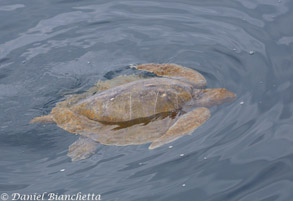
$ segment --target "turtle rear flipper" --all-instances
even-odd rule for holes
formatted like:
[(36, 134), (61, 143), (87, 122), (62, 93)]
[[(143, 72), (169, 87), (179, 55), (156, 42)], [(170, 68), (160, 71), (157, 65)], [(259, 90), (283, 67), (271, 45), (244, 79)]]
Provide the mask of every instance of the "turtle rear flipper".
[(89, 157), (93, 154), (94, 154), (97, 148), (98, 144), (98, 143), (94, 141), (89, 138), (85, 137), (81, 137), (71, 145), (69, 147), (68, 154), (67, 154), (72, 160), (73, 161), (77, 161), (85, 159)]
[(31, 125), (33, 123), (55, 123), (55, 121), (51, 115), (46, 115), (44, 116), (36, 117), (30, 121)]
[(204, 107), (200, 107), (193, 110), (179, 117), (179, 118), (169, 129), (164, 135), (157, 139), (153, 141), (151, 145), (150, 144), (149, 149), (154, 149), (158, 147), (176, 140), (177, 139), (185, 135), (190, 133), (201, 125), (210, 117), (210, 113), (209, 109)]
[(202, 88), (206, 86), (206, 80), (203, 75), (202, 75), (198, 72), (192, 69), (184, 67), (179, 65), (173, 64), (143, 64), (135, 66), (130, 66), (133, 68), (137, 68), (135, 69), (151, 72), (159, 76), (168, 77), (172, 77), (183, 78), (183, 80), (186, 80), (190, 82), (197, 88)]

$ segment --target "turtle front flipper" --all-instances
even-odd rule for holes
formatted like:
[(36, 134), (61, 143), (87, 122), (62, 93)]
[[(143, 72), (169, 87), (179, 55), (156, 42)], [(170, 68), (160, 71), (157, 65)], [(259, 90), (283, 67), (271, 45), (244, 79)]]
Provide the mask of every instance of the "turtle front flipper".
[(200, 107), (193, 110), (179, 117), (179, 118), (168, 130), (164, 135), (157, 139), (153, 141), (151, 145), (150, 144), (149, 149), (154, 149), (160, 146), (171, 142), (185, 135), (190, 133), (201, 125), (210, 117), (210, 110), (204, 107)]
[(182, 78), (190, 82), (197, 88), (202, 88), (206, 86), (206, 80), (203, 75), (202, 75), (198, 72), (192, 69), (178, 65), (174, 64), (141, 64), (141, 65), (134, 66), (136, 65), (130, 66), (133, 68), (137, 68), (135, 69), (151, 72), (159, 76), (169, 77), (173, 77)]
[(68, 154), (67, 154), (72, 160), (73, 161), (77, 161), (85, 159), (89, 157), (93, 154), (94, 154), (97, 148), (98, 143), (97, 143), (89, 138), (85, 137), (81, 137), (71, 145), (69, 147)]

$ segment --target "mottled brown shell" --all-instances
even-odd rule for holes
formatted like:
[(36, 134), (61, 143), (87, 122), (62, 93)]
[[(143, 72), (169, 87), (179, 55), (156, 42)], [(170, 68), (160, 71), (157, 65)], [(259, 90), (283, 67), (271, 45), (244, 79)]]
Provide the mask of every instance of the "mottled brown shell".
[(154, 78), (145, 80), (136, 81), (107, 90), (85, 99), (73, 106), (71, 109), (78, 114), (85, 116), (92, 120), (104, 122), (120, 122), (133, 120), (133, 119), (150, 117), (156, 114), (173, 111), (181, 108), (184, 104), (192, 99), (192, 92), (193, 86), (190, 84), (176, 79), (164, 78)]

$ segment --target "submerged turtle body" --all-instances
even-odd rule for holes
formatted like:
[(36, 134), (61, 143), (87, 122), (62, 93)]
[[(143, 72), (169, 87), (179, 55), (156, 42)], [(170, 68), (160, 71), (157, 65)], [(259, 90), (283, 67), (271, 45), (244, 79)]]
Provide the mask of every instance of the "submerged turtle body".
[(151, 78), (153, 79), (142, 80), (133, 82), (104, 91), (88, 98), (80, 102), (73, 107), (72, 108), (73, 111), (79, 114), (87, 117), (92, 120), (103, 122), (119, 122), (130, 121), (134, 119), (149, 117), (158, 114), (172, 111), (180, 109), (183, 105), (192, 99), (193, 86), (191, 84), (174, 79), (166, 78)]
[(154, 73), (161, 77), (147, 78), (135, 75), (125, 76), (119, 76), (111, 80), (100, 82), (88, 91), (82, 94), (69, 96), (66, 100), (59, 103), (52, 110), (49, 115), (35, 118), (31, 122), (52, 122), (67, 131), (73, 133), (80, 134), (82, 137), (69, 147), (69, 151), (68, 155), (74, 160), (85, 159), (95, 152), (97, 146), (97, 142), (107, 145), (116, 145), (121, 146), (142, 144), (152, 142), (149, 148), (152, 149), (173, 141), (191, 132), (205, 122), (210, 116), (209, 107), (233, 100), (236, 95), (225, 89), (201, 89), (206, 86), (206, 81), (202, 75), (196, 71), (188, 68), (173, 64), (143, 64), (145, 65), (133, 66), (137, 69), (147, 71)]

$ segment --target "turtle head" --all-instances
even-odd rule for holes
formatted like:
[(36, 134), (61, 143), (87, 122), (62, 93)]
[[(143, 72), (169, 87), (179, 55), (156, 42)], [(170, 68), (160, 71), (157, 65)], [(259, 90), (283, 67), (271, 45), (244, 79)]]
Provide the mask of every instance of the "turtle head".
[(233, 101), (236, 97), (236, 94), (233, 93), (224, 88), (217, 88), (215, 89), (200, 89), (194, 90), (194, 96), (193, 94), (195, 104), (196, 106), (205, 107), (211, 107), (215, 105), (220, 105), (220, 104)]

